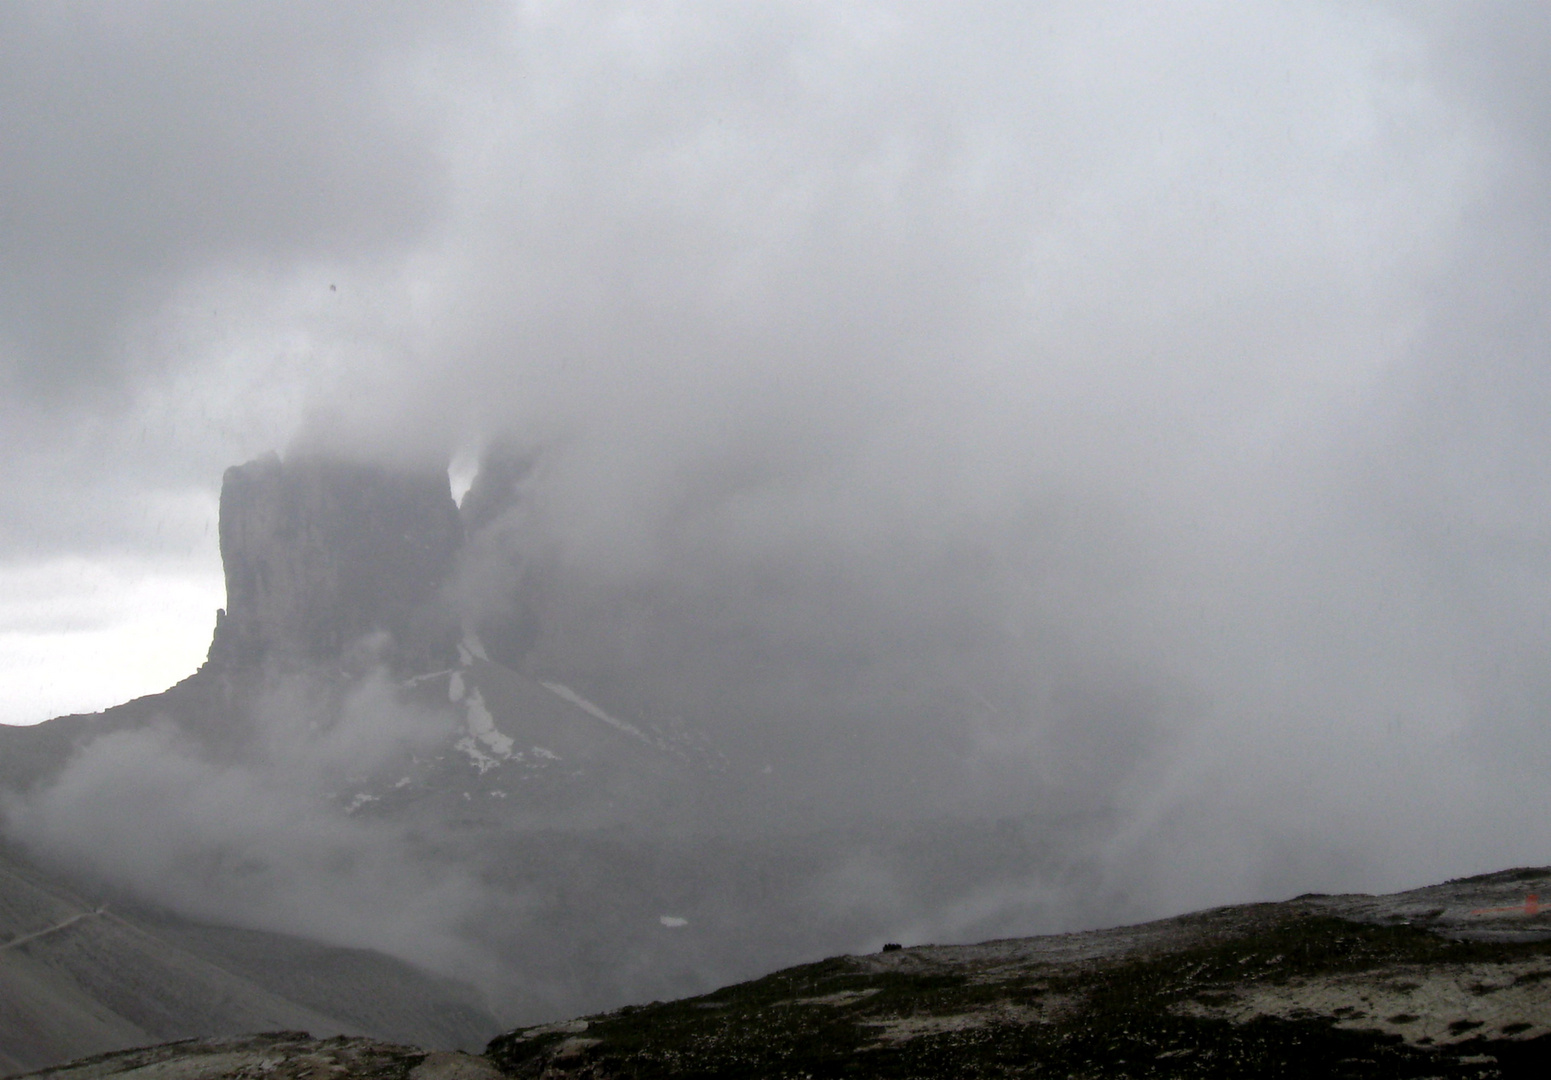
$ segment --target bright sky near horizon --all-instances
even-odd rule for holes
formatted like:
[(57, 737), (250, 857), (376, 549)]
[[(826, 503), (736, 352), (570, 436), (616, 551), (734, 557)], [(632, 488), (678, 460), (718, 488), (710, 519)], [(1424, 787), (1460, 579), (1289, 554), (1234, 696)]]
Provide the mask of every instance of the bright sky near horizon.
[(58, 560), (0, 567), (0, 686), (0, 723), (31, 724), (69, 713), (94, 711), (164, 689), (193, 672), (204, 659), (217, 608), (224, 604), (224, 586), (219, 571), (192, 561), (159, 567), (66, 557)]

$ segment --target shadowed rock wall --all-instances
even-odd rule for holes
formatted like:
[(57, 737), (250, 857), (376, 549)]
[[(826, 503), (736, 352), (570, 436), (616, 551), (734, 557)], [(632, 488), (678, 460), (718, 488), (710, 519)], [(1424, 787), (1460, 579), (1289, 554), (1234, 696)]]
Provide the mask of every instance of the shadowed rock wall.
[(439, 592), (453, 570), (462, 539), (462, 527), (445, 472), (403, 473), (366, 465), (312, 458), (283, 461), (272, 455), (226, 470), (220, 502), (220, 545), (225, 571), (228, 606), (219, 616), (209, 658), (218, 668), (248, 668), (267, 663), (313, 663), (334, 661), (355, 642), (384, 633), (383, 655), (393, 667), (425, 669), (450, 660), (458, 633), (451, 616), (439, 601)]

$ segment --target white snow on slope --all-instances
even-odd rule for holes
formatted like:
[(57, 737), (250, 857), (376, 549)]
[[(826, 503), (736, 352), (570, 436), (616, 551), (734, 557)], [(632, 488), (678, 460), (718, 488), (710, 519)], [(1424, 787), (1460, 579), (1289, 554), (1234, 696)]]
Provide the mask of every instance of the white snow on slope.
[(413, 687), (427, 681), (445, 676), (453, 673), (453, 669), (442, 669), (423, 673), (406, 678), (399, 685), (404, 688)]
[(467, 701), (468, 728), (471, 734), (498, 756), (504, 759), (512, 756), (513, 740), (499, 731), (495, 726), (493, 716), (485, 703), (481, 692), (476, 688), (469, 693)]
[[(469, 757), (482, 773), (497, 766), (501, 761), (513, 759), (513, 740), (499, 731), (479, 689), (468, 687), (462, 671), (454, 671), (449, 678), (448, 697), (453, 704), (463, 702), (465, 706), (467, 736), (457, 741), (454, 746)], [(466, 664), (473, 654), (461, 644), (460, 651)]]
[(465, 736), (457, 741), (454, 745), (455, 749), (467, 755), (477, 768), (481, 776), (489, 769), (499, 766), (500, 762), (484, 753), (473, 737)]
[(652, 740), (636, 727), (625, 721), (615, 718), (565, 685), (557, 683), (541, 681), (541, 685), (558, 696), (600, 720), (641, 741), (650, 744)]

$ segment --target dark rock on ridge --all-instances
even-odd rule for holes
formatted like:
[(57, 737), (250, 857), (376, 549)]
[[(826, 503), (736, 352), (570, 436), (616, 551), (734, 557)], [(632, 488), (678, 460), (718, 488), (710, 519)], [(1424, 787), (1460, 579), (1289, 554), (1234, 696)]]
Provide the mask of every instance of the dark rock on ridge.
[(219, 533), (229, 604), (219, 617), (209, 656), (211, 664), (228, 670), (250, 668), (264, 663), (301, 664), (332, 662), (353, 644), (373, 635), (386, 635), (384, 658), (397, 670), (427, 670), (452, 660), (459, 631), (437, 596), (453, 571), (464, 533), (445, 472), (405, 473), (368, 465), (305, 457), (284, 461), (271, 455), (227, 470), (221, 492)]
[(465, 526), (471, 534), (493, 524), (520, 502), (522, 484), (529, 478), (537, 464), (537, 455), (529, 450), (498, 444), (487, 451), (480, 463), (480, 468), (458, 508)]

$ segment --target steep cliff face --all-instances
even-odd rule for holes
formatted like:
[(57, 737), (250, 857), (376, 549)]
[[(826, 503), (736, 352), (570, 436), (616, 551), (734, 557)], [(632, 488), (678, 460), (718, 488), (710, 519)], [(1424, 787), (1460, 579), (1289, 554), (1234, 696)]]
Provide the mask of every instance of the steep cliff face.
[(394, 667), (422, 669), (447, 662), (454, 654), (456, 626), (437, 595), (453, 570), (462, 539), (462, 527), (445, 473), (404, 474), (372, 466), (311, 458), (284, 461), (273, 455), (226, 470), (220, 502), (220, 541), (229, 605), (219, 617), (209, 659), (217, 667), (244, 668), (269, 663), (313, 663), (333, 661), (356, 642), (385, 633), (384, 656)]

